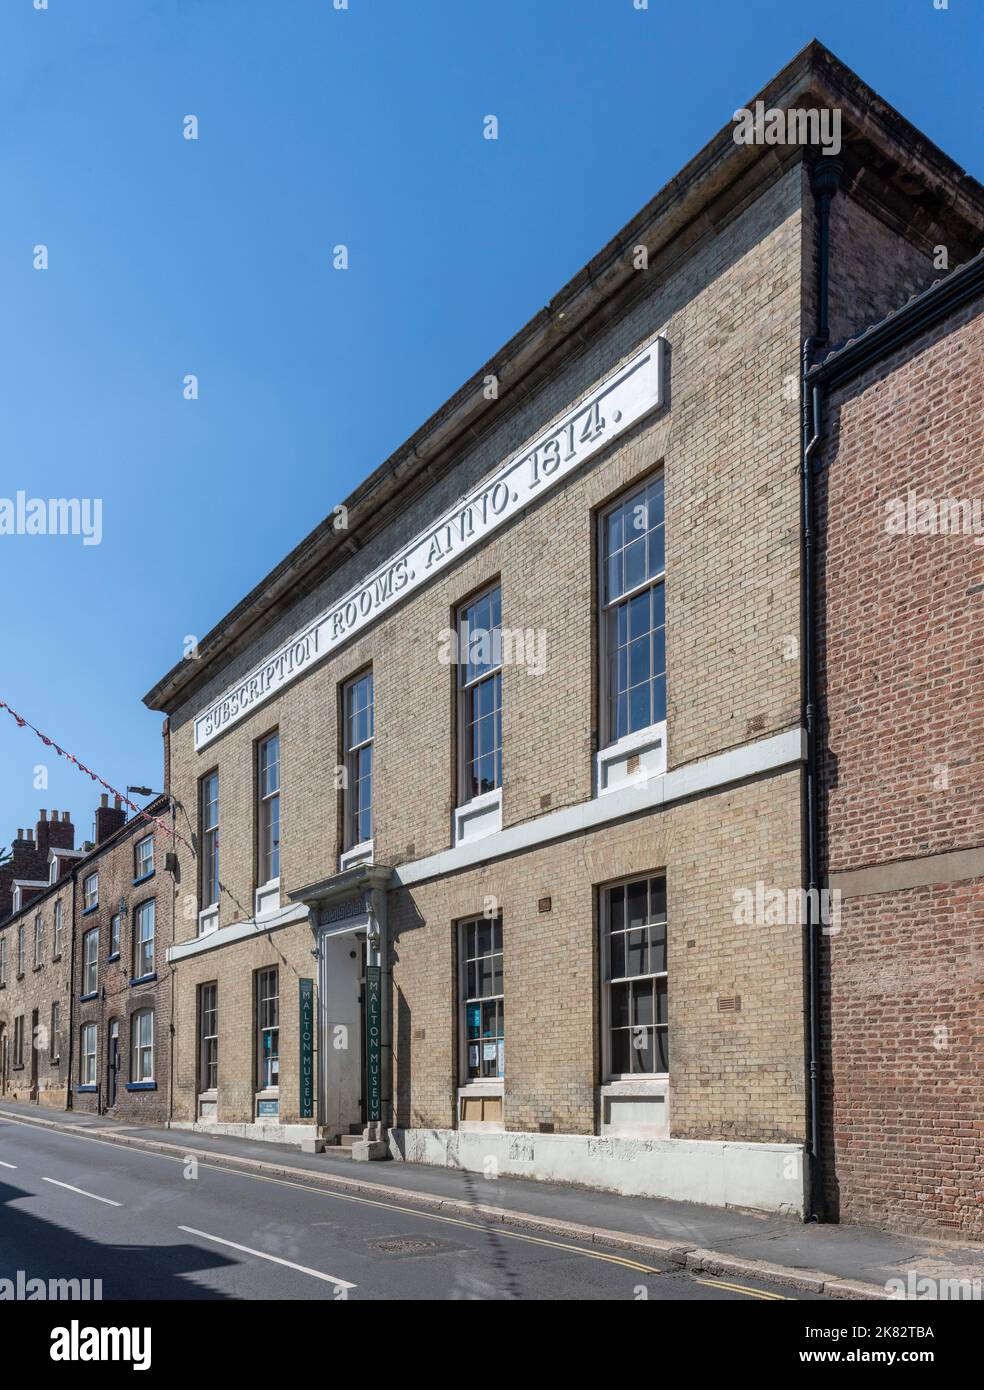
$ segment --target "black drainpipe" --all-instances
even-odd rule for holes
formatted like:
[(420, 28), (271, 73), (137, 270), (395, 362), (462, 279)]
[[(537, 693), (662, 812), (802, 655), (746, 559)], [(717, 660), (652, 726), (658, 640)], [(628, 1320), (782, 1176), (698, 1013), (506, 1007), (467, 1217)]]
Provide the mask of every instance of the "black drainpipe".
[(816, 676), (816, 610), (815, 587), (816, 531), (812, 457), (821, 438), (821, 388), (808, 386), (807, 377), (814, 351), (829, 340), (829, 208), (843, 175), (843, 163), (831, 157), (821, 157), (813, 164), (812, 181), (817, 217), (817, 321), (815, 333), (804, 340), (802, 351), (801, 408), (802, 420), (801, 481), (802, 532), (802, 581), (805, 723), (807, 738), (805, 804), (807, 867), (807, 905), (808, 940), (807, 963), (810, 1181), (808, 1219), (821, 1222), (825, 1219), (820, 1126), (820, 1090), (821, 1002), (819, 948), (821, 931), (818, 724)]

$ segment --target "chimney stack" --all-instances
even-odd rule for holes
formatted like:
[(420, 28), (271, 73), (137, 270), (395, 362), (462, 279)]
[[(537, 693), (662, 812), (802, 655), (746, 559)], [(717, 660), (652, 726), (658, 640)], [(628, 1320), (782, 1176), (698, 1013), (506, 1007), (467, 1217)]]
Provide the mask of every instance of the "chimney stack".
[(124, 825), (126, 820), (126, 811), (122, 808), (119, 796), (114, 797), (114, 805), (110, 807), (108, 794), (100, 794), (100, 804), (95, 813), (95, 825), (96, 845), (101, 844)]
[(60, 820), (58, 810), (52, 810), (49, 820), (46, 810), (42, 807), (36, 827), (36, 848), (46, 861), (50, 849), (74, 849), (74, 828), (67, 811), (62, 812)]

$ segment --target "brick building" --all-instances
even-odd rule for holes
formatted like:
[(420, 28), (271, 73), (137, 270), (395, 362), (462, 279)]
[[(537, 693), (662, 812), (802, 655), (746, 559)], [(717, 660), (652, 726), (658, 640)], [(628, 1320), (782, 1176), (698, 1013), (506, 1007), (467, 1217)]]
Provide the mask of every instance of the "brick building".
[(377, 1153), (589, 1183), (619, 1191), (800, 1212), (818, 1207), (819, 915), (799, 911), (805, 888), (819, 888), (814, 804), (818, 758), (805, 620), (802, 345), (857, 332), (932, 282), (938, 245), (958, 263), (980, 248), (984, 191), (817, 43), (809, 46), (758, 95), (767, 109), (838, 111), (842, 144), (837, 161), (810, 144), (738, 143), (731, 122), (528, 325), (298, 546), (144, 697), (169, 717), (170, 789), (179, 821), (194, 828), (196, 853), (177, 845), (172, 1122), (273, 1138), (344, 1141), (362, 1131), (359, 1157)]
[[(128, 819), (117, 798), (113, 806), (104, 794), (95, 812), (95, 838), (76, 849), (69, 814), (42, 810), (35, 831), (18, 831), (6, 877), (11, 911), (0, 924), (0, 1095), (61, 1108), (75, 1108), (158, 1124), (167, 1120), (171, 995), (165, 955), (172, 938), (173, 889), (164, 869), (165, 846), (160, 831), (141, 818)], [(168, 815), (169, 800), (163, 795), (146, 808), (153, 817)]]
[(940, 1231), (980, 1238), (984, 1233), (984, 779), (984, 660), (975, 623), (984, 593), (984, 258), (978, 256), (865, 334), (831, 352), (810, 376), (820, 392), (821, 471), (816, 479), (820, 514), (820, 696), (825, 868), (843, 899), (840, 930), (826, 938), (823, 951), (825, 1184), (832, 1215), (914, 1231)]
[(34, 830), (20, 828), (11, 846), (11, 860), (0, 869), (0, 1095), (64, 1109), (68, 1101), (70, 1072), (71, 942), (73, 911), (73, 866), (83, 853), (74, 848), (75, 830), (67, 813), (42, 809)]
[[(172, 939), (173, 892), (164, 861), (170, 844), (160, 829), (137, 817), (128, 821), (118, 799), (111, 806), (104, 794), (96, 811), (96, 845), (76, 867), (73, 965), (74, 1017), (73, 1108), (154, 1124), (167, 1122), (170, 1061), (171, 984), (165, 956)], [(145, 808), (149, 816), (169, 817), (169, 799), (162, 795)]]

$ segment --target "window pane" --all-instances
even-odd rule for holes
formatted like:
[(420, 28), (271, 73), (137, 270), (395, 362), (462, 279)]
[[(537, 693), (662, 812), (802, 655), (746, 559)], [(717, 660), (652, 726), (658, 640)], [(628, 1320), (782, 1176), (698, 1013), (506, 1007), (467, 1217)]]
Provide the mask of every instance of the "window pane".
[(476, 992), (479, 997), (487, 997), (492, 994), (493, 965), (491, 955), (483, 958), (478, 962), (477, 970), (478, 974), (478, 987)]
[(625, 938), (623, 933), (617, 933), (610, 938), (609, 962), (610, 978), (622, 978), (626, 974), (625, 963)]
[(615, 509), (608, 515), (606, 529), (606, 540), (607, 554), (611, 556), (622, 547), (623, 521), (622, 509), (620, 507)]
[(611, 1032), (611, 1070), (613, 1074), (626, 1074), (630, 1072), (630, 1045), (631, 1035), (627, 1029), (616, 1029)]
[(653, 989), (651, 982), (639, 982), (633, 986), (632, 1003), (632, 1022), (634, 1027), (652, 1025), (654, 1021)]
[(660, 527), (649, 532), (648, 539), (648, 576), (652, 577), (662, 572), (665, 566), (664, 539), (665, 535), (664, 528)]
[(648, 880), (639, 880), (626, 886), (625, 890), (627, 909), (627, 926), (638, 926), (643, 924), (648, 920), (649, 906), (649, 885)]
[(629, 708), (628, 695), (624, 693), (618, 696), (616, 704), (616, 712), (614, 721), (616, 738), (621, 738), (629, 732)]
[(642, 537), (631, 544), (624, 550), (624, 590), (629, 591), (644, 581), (647, 576), (646, 571), (646, 539)]
[(629, 630), (628, 635), (630, 640), (639, 637), (647, 635), (650, 630), (651, 608), (650, 591), (647, 590), (628, 600), (629, 618)]
[(636, 1029), (631, 1034), (632, 1042), (631, 1051), (632, 1065), (631, 1069), (633, 1073), (652, 1073), (654, 1069), (653, 1060), (653, 1034), (651, 1029)]
[(654, 982), (654, 991), (656, 1022), (663, 1027), (667, 1025), (667, 987), (666, 980)]
[(648, 934), (645, 928), (640, 928), (629, 931), (626, 935), (626, 967), (625, 974), (629, 976), (637, 976), (647, 974), (649, 970), (648, 957)]
[(629, 694), (629, 732), (635, 732), (648, 726), (650, 722), (651, 696), (649, 684), (645, 684), (632, 689)]
[(630, 1022), (630, 995), (631, 985), (627, 983), (615, 984), (611, 987), (611, 1023), (614, 1028), (627, 1027)]
[(652, 588), (652, 623), (654, 627), (665, 626), (665, 586), (661, 583)]
[(653, 698), (653, 722), (657, 723), (666, 719), (666, 675), (662, 675), (653, 682), (652, 692)]
[(650, 970), (654, 973), (666, 972), (666, 924), (656, 924), (650, 928), (650, 942), (651, 946), (650, 959)]
[(635, 686), (642, 682), (648, 681), (651, 674), (650, 660), (651, 656), (651, 642), (648, 636), (633, 642), (629, 648), (629, 685)]

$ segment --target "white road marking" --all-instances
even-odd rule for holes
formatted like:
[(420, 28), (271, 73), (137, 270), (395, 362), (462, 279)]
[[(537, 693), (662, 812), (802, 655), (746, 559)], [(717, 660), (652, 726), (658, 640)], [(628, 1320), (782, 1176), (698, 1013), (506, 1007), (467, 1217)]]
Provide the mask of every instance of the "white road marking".
[(358, 1287), (353, 1283), (336, 1277), (247, 1246), (183, 1225), (177, 1228), (182, 1231), (259, 1258), (293, 1269), (342, 1288), (351, 1289)]
[(42, 1177), (43, 1181), (53, 1184), (79, 1194), (115, 1207), (122, 1207), (121, 1203), (92, 1193), (85, 1190), (66, 1183), (55, 1180), (48, 1177)]
[(0, 1161), (0, 1166), (10, 1169), (16, 1169), (17, 1165), (11, 1164), (6, 1162)]

